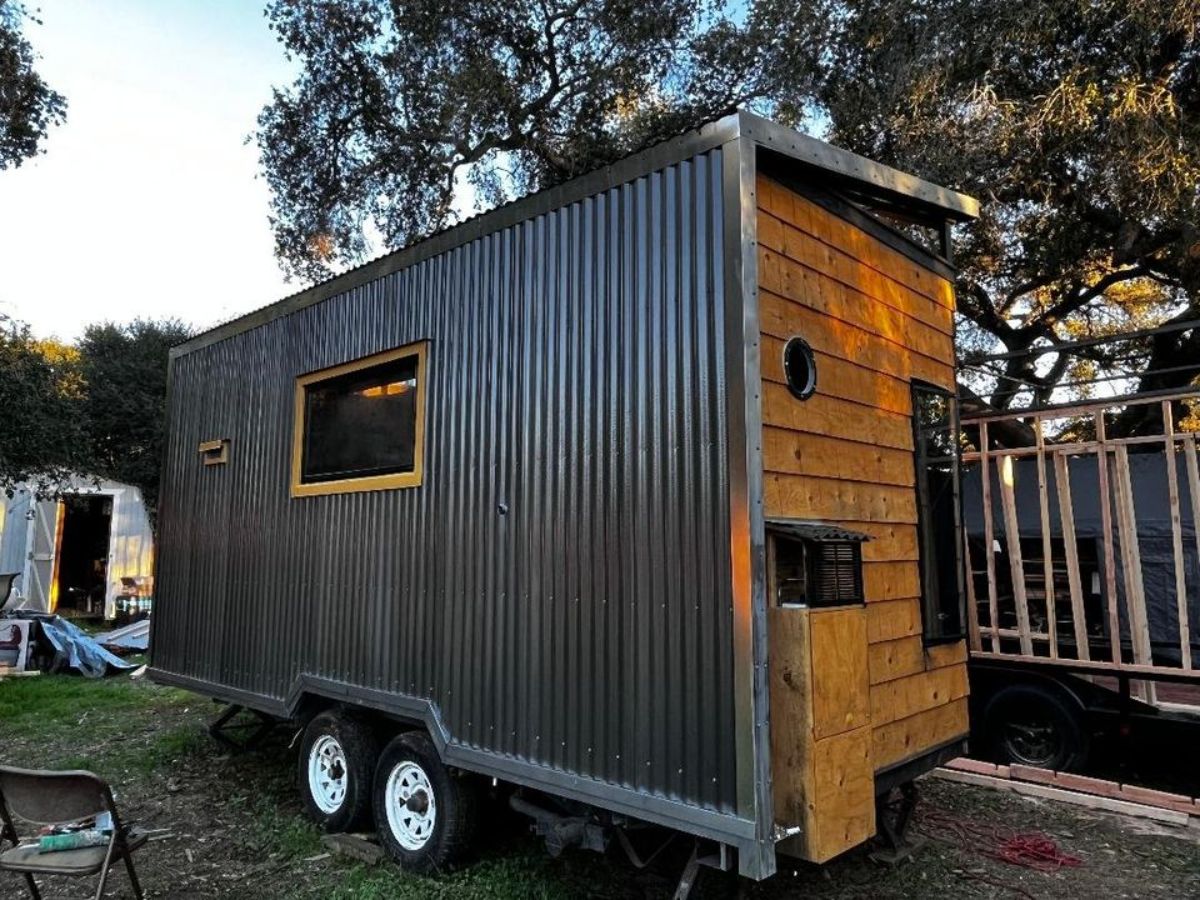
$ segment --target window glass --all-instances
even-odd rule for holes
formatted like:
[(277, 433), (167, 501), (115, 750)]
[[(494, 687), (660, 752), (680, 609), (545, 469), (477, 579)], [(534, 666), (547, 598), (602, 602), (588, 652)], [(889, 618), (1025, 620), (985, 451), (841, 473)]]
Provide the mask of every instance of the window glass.
[(411, 355), (308, 384), (304, 389), (304, 426), (301, 483), (307, 484), (354, 478), (413, 472), (415, 467), (418, 382), (418, 356)]
[(963, 613), (960, 532), (958, 423), (955, 397), (947, 391), (930, 385), (913, 382), (913, 402), (916, 478), (918, 495), (924, 635), (927, 641), (959, 639), (963, 633)]

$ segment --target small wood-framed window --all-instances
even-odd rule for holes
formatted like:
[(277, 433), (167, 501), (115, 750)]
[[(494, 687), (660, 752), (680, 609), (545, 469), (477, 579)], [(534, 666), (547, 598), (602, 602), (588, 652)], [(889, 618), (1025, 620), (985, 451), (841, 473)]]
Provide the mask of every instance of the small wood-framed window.
[(420, 342), (301, 376), (296, 379), (291, 494), (296, 497), (348, 492), (392, 489), (420, 486), (423, 474), (427, 342)]
[(861, 544), (867, 539), (866, 535), (825, 523), (790, 520), (768, 520), (767, 525), (767, 577), (768, 593), (774, 605), (785, 607), (829, 607), (864, 603), (865, 599), (863, 586)]

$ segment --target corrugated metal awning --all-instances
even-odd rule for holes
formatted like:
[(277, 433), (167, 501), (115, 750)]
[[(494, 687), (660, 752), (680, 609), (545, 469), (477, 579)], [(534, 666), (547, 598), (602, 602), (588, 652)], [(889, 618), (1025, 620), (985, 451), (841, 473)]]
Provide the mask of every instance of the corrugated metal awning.
[(818, 542), (865, 542), (871, 539), (868, 535), (824, 522), (787, 519), (768, 519), (765, 523), (767, 531), (792, 538)]

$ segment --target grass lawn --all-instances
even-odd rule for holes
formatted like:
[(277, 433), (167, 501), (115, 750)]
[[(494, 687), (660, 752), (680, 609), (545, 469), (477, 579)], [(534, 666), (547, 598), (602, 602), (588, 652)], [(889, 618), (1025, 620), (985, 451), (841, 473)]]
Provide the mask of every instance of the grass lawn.
[[(639, 872), (618, 856), (574, 851), (552, 860), (528, 831), (527, 822), (499, 807), (489, 810), (479, 853), (468, 865), (436, 878), (420, 878), (389, 864), (372, 867), (327, 854), (316, 829), (301, 816), (290, 731), (284, 728), (255, 752), (231, 755), (208, 737), (203, 727), (219, 708), (196, 695), (120, 676), (97, 682), (69, 676), (38, 676), (0, 681), (0, 762), (39, 767), (89, 769), (112, 781), (125, 816), (150, 829), (166, 829), (136, 855), (139, 873), (150, 897), (419, 898), (669, 898), (677, 870)], [(857, 850), (822, 868), (799, 865), (760, 885), (745, 885), (747, 897), (802, 897), (1172, 897), (1200, 896), (1200, 848), (1193, 833), (1152, 833), (1142, 824), (932, 780), (924, 785), (924, 808), (1001, 828), (1046, 831), (1083, 865), (1047, 874), (1005, 864), (961, 844), (933, 841), (910, 861), (892, 869), (876, 866)], [(79, 897), (87, 890), (80, 881), (50, 882), (46, 897)], [(24, 897), (19, 880), (0, 875), (0, 897)], [(112, 878), (110, 896), (129, 896), (123, 874)]]

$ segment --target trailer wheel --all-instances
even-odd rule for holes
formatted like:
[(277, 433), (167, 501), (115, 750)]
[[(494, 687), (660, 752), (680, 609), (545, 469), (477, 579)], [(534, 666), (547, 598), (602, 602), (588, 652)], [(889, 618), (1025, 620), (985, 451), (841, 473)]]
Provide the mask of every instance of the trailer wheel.
[(362, 826), (370, 821), (370, 789), (373, 770), (378, 753), (378, 743), (371, 729), (363, 722), (346, 713), (330, 710), (313, 717), (304, 732), (298, 763), (299, 781), (306, 810), (309, 816), (327, 832), (343, 832)]
[(396, 737), (384, 749), (375, 773), (373, 796), (375, 820), (381, 843), (404, 869), (419, 873), (435, 872), (461, 859), (470, 848), (475, 835), (478, 801), (475, 786), (466, 777), (451, 773), (442, 763), (429, 737), (421, 732), (407, 732)]
[(996, 757), (1003, 762), (1056, 770), (1078, 771), (1086, 764), (1089, 747), (1088, 737), (1081, 723), (1079, 713), (1073, 709), (1054, 691), (1031, 684), (1017, 684), (1003, 689), (993, 697), (986, 707), (985, 720), (989, 744)]

